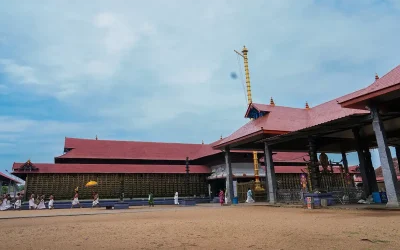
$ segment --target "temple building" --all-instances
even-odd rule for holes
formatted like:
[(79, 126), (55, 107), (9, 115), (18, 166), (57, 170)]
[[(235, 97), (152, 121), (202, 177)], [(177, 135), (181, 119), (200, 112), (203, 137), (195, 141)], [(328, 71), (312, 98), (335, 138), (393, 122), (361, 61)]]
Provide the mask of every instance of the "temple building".
[[(49, 195), (53, 194), (58, 200), (71, 198), (76, 187), (78, 187), (81, 198), (89, 198), (93, 189), (84, 187), (85, 183), (93, 180), (98, 182), (98, 186), (94, 188), (102, 198), (119, 198), (123, 192), (125, 198), (135, 198), (146, 197), (150, 191), (157, 197), (171, 197), (177, 190), (181, 196), (195, 196), (202, 197), (215, 196), (220, 188), (225, 189), (225, 163), (224, 152), (211, 148), (222, 141), (221, 139), (211, 144), (195, 144), (173, 143), (125, 141), (99, 140), (94, 139), (65, 138), (64, 149), (64, 154), (55, 158), (53, 163), (36, 163), (29, 160), (26, 162), (13, 164), (13, 174), (25, 180), (25, 190), (27, 195), (32, 193)], [(307, 152), (287, 153), (275, 153), (273, 159), (276, 166), (276, 170), (279, 187), (283, 189), (300, 188), (300, 174), (304, 172), (305, 163), (303, 159), (308, 159)], [(231, 151), (231, 160), (235, 180), (240, 183), (254, 180), (253, 160), (251, 151), (239, 151)], [(263, 163), (262, 152), (259, 152), (259, 158), (262, 166), (260, 170), (261, 179), (265, 184), (265, 173)], [(336, 177), (334, 182), (340, 184), (340, 171), (335, 170)], [(189, 173), (185, 172), (187, 162)]]
[[(233, 197), (230, 155), (234, 150), (250, 150), (263, 151), (266, 162), (266, 170), (267, 176), (265, 184), (268, 188), (268, 198), (270, 203), (276, 203), (277, 187), (277, 176), (272, 158), (274, 152), (309, 152), (309, 158), (307, 164), (307, 185), (309, 190), (314, 191), (323, 190), (322, 181), (323, 174), (328, 166), (327, 161), (318, 159), (318, 154), (333, 153), (342, 154), (342, 161), (347, 177), (349, 173), (346, 152), (357, 152), (359, 160), (359, 168), (365, 194), (370, 195), (379, 191), (375, 173), (371, 159), (370, 148), (377, 148), (381, 163), (384, 183), (389, 207), (399, 207), (400, 190), (389, 146), (395, 147), (398, 159), (400, 151), (400, 66), (398, 66), (379, 79), (377, 74), (373, 83), (365, 88), (316, 106), (311, 108), (307, 102), (304, 108), (298, 108), (279, 106), (274, 102), (269, 105), (250, 103), (245, 116), (254, 119), (213, 146), (214, 149), (225, 150), (227, 181), (226, 185), (229, 197)], [(323, 172), (320, 165), (323, 165)]]

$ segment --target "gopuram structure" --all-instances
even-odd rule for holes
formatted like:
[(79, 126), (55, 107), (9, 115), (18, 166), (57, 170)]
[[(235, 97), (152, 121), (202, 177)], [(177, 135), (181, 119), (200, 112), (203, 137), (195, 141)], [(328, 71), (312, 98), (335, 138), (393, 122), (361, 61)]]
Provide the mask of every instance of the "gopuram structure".
[[(269, 203), (276, 203), (277, 185), (273, 156), (273, 152), (309, 152), (308, 167), (308, 189), (313, 192), (322, 190), (321, 183), (321, 175), (328, 170), (325, 157), (317, 158), (317, 153), (338, 153), (343, 155), (342, 163), (347, 174), (348, 172), (346, 153), (356, 151), (359, 159), (359, 168), (361, 173), (364, 191), (368, 194), (378, 191), (378, 187), (369, 149), (374, 148), (378, 149), (388, 201), (387, 207), (399, 207), (399, 194), (398, 183), (389, 146), (395, 147), (399, 155), (400, 137), (400, 66), (398, 66), (380, 78), (376, 75), (373, 83), (365, 88), (311, 108), (306, 102), (305, 108), (297, 108), (251, 103), (248, 107), (245, 117), (254, 117), (254, 119), (233, 133), (216, 144), (213, 148), (224, 151), (227, 173), (226, 184), (228, 195), (233, 198), (231, 164), (231, 151), (236, 150), (246, 150), (263, 151), (266, 164), (266, 185), (268, 192)], [(324, 166), (322, 172), (320, 165)]]

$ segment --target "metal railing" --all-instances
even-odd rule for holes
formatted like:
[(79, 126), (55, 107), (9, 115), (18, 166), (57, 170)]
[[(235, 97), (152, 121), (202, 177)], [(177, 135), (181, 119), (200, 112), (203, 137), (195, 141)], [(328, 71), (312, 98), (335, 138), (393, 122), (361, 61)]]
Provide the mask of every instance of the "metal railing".
[(280, 203), (293, 204), (302, 203), (302, 190), (298, 189), (281, 189), (277, 190), (277, 202)]
[[(329, 188), (325, 191), (332, 193), (334, 202), (336, 204), (353, 204), (357, 203), (361, 199), (365, 199), (365, 195), (363, 190), (356, 188)], [(277, 192), (277, 203), (295, 204), (299, 204), (303, 203), (303, 191), (299, 189), (278, 189)]]

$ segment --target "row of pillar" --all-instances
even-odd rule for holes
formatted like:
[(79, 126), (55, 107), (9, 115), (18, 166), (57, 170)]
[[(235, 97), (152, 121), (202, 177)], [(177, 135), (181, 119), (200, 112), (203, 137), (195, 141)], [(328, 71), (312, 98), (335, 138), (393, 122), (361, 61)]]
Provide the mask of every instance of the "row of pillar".
[[(387, 142), (385, 130), (377, 108), (371, 106), (370, 108), (373, 119), (372, 126), (375, 133), (384, 179), (388, 202), (387, 207), (400, 207), (397, 186), (397, 176), (393, 164), (393, 160)], [(359, 165), (363, 183), (364, 191), (368, 195), (379, 191), (377, 185), (375, 171), (372, 164), (371, 155), (366, 141), (361, 138), (358, 128), (354, 128), (353, 132), (356, 143), (356, 148), (360, 164)], [(270, 203), (276, 203), (276, 193), (277, 187), (275, 175), (274, 164), (272, 158), (272, 151), (270, 145), (264, 142), (264, 151), (266, 171), (266, 188)], [(317, 145), (316, 138), (311, 136), (309, 139), (309, 145), (310, 165), (311, 169), (310, 176), (312, 186), (314, 190), (320, 189), (320, 176), (319, 165), (317, 157)], [(233, 177), (230, 156), (230, 152), (229, 148), (225, 148), (225, 157), (227, 177), (226, 182), (227, 203), (230, 203), (234, 194), (233, 189)], [(348, 173), (348, 166), (346, 154), (342, 151), (343, 163), (346, 173)], [(400, 156), (400, 148), (396, 148), (396, 155)]]

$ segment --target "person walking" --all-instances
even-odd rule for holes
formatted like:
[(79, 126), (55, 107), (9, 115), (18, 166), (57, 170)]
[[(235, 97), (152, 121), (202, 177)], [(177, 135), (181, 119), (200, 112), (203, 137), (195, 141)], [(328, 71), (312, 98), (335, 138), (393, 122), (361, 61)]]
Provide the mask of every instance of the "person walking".
[(154, 207), (154, 198), (152, 193), (150, 192), (148, 199), (149, 207)]

